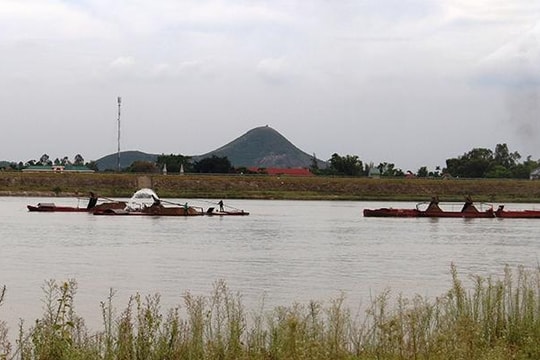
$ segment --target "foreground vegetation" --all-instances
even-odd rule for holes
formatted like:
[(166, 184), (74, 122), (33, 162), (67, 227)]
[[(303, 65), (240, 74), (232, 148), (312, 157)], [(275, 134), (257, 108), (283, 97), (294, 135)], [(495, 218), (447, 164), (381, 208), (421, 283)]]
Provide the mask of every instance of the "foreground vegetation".
[(166, 198), (267, 199), (326, 200), (390, 200), (425, 201), (437, 194), (442, 201), (462, 201), (465, 195), (471, 195), (475, 201), (496, 202), (540, 202), (540, 181), (488, 179), (394, 178), (340, 177), (323, 176), (305, 177), (254, 175), (154, 175), (118, 173), (93, 173), (89, 174), (71, 173), (44, 173), (0, 172), (0, 196), (87, 196), (89, 191), (93, 191), (103, 197), (129, 197), (137, 190), (144, 187), (152, 187), (161, 197)]
[(540, 353), (540, 268), (530, 271), (520, 268), (514, 271), (506, 267), (503, 279), (473, 277), (471, 288), (467, 290), (452, 266), (452, 285), (447, 293), (433, 300), (417, 296), (411, 299), (400, 297), (392, 301), (387, 291), (374, 299), (365, 314), (355, 315), (344, 305), (344, 298), (340, 297), (326, 304), (313, 302), (248, 313), (242, 304), (240, 295), (232, 293), (221, 280), (216, 283), (212, 294), (208, 296), (196, 296), (186, 292), (183, 298), (183, 306), (161, 312), (159, 295), (143, 297), (134, 295), (119, 316), (113, 306), (114, 292), (102, 306), (103, 330), (96, 332), (88, 331), (72, 306), (77, 286), (73, 280), (64, 283), (48, 282), (45, 287), (45, 313), (29, 330), (20, 329), (16, 348), (9, 343), (4, 322), (0, 322), (0, 359), (164, 359), (491, 359), (539, 359)]

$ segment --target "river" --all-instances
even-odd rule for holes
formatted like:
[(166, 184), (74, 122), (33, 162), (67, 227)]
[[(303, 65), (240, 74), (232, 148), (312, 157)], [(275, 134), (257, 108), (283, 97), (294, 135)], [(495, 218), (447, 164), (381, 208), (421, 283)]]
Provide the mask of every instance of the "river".
[[(124, 308), (130, 295), (161, 293), (163, 308), (180, 305), (186, 291), (199, 295), (209, 295), (216, 280), (224, 279), (231, 290), (240, 293), (247, 309), (255, 309), (263, 300), (267, 308), (312, 300), (325, 302), (344, 294), (348, 304), (354, 307), (369, 303), (369, 297), (391, 288), (393, 294), (436, 296), (450, 288), (450, 265), (454, 263), (465, 280), (469, 274), (502, 275), (505, 265), (533, 268), (539, 265), (540, 242), (539, 237), (540, 219), (497, 219), (363, 218), (362, 209), (388, 206), (413, 208), (415, 203), (246, 200), (228, 200), (225, 204), (251, 212), (249, 216), (227, 217), (119, 217), (95, 216), (84, 213), (29, 213), (25, 205), (41, 202), (54, 202), (59, 205), (75, 205), (73, 199), (53, 198), (2, 197), (0, 201), (0, 284), (7, 287), (6, 299), (0, 309), (0, 320), (5, 320), (13, 331), (20, 317), (29, 325), (42, 313), (42, 286), (47, 279), (77, 280), (76, 311), (94, 328), (100, 328), (100, 302), (106, 300), (111, 288), (116, 291), (115, 304), (120, 310)], [(532, 204), (506, 204), (506, 208), (535, 208)], [(193, 204), (202, 202), (208, 206), (209, 201), (193, 200)]]

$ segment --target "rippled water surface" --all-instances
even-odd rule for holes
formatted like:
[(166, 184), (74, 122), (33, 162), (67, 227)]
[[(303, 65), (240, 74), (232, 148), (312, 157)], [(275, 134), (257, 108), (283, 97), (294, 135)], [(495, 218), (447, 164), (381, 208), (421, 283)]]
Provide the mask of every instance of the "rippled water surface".
[[(241, 217), (118, 217), (96, 216), (84, 213), (29, 213), (25, 205), (52, 201), (60, 205), (75, 205), (74, 199), (56, 199), (0, 197), (0, 285), (7, 285), (6, 301), (0, 308), (0, 318), (13, 325), (21, 317), (30, 322), (41, 314), (42, 286), (47, 279), (76, 279), (78, 284), (76, 303), (78, 312), (91, 325), (100, 326), (99, 302), (106, 300), (110, 288), (117, 290), (116, 303), (122, 309), (127, 303), (128, 297), (138, 292), (144, 295), (159, 292), (165, 307), (181, 304), (185, 291), (208, 296), (216, 280), (224, 279), (232, 290), (240, 292), (247, 308), (256, 308), (263, 298), (267, 307), (311, 300), (327, 301), (344, 293), (348, 302), (354, 305), (369, 302), (369, 297), (389, 287), (396, 294), (436, 296), (448, 289), (450, 283), (449, 268), (453, 261), (461, 274), (500, 275), (505, 265), (535, 267), (539, 264), (540, 242), (540, 219), (403, 219), (363, 218), (362, 209), (389, 206), (414, 208), (415, 203), (229, 200), (226, 204), (249, 211), (252, 215)], [(506, 204), (507, 208), (532, 208), (536, 206)]]

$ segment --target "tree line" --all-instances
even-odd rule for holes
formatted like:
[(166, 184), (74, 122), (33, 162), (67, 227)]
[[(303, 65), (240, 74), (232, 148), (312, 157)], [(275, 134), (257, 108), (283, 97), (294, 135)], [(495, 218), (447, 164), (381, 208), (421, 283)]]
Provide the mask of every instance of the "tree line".
[[(511, 152), (506, 144), (497, 144), (494, 150), (483, 148), (474, 148), (459, 157), (446, 159), (446, 167), (440, 167), (430, 170), (425, 166), (420, 167), (415, 173), (397, 168), (394, 163), (382, 162), (376, 165), (372, 163), (365, 163), (356, 155), (341, 155), (334, 153), (328, 161), (325, 168), (319, 168), (317, 157), (313, 155), (310, 169), (315, 175), (344, 176), (369, 176), (375, 174), (384, 177), (447, 177), (470, 178), (506, 178), (527, 179), (532, 171), (540, 166), (540, 161), (531, 159), (529, 155), (524, 162), (520, 162), (521, 156), (517, 151)], [(172, 155), (160, 155), (155, 163), (135, 162), (127, 171), (139, 172), (143, 170), (158, 171), (165, 166), (167, 171), (175, 173), (180, 171), (180, 166), (188, 173), (264, 173), (264, 169), (259, 169), (252, 171), (244, 167), (234, 168), (227, 157), (213, 156), (192, 162), (190, 156)]]
[(349, 155), (341, 156), (334, 153), (329, 161), (329, 167), (325, 169), (314, 169), (316, 173), (321, 174), (356, 176), (368, 176), (375, 168), (380, 176), (395, 177), (406, 176), (429, 177), (440, 177), (445, 176), (463, 178), (505, 178), (528, 179), (532, 171), (540, 167), (540, 160), (532, 160), (530, 154), (524, 161), (520, 162), (521, 156), (517, 151), (511, 152), (506, 144), (497, 144), (494, 150), (483, 148), (474, 148), (460, 156), (447, 159), (445, 168), (436, 167), (433, 171), (429, 171), (425, 166), (419, 168), (416, 173), (404, 172), (393, 164), (385, 162), (375, 165), (373, 163), (365, 164), (355, 155)]
[(124, 171), (131, 172), (159, 172), (165, 169), (171, 173), (177, 173), (181, 172), (190, 173), (218, 173), (222, 174), (233, 173), (246, 173), (250, 171), (244, 167), (237, 167), (235, 168), (227, 157), (221, 157), (213, 155), (209, 157), (196, 161), (192, 161), (192, 158), (188, 156), (171, 154), (167, 155), (158, 155), (156, 162), (144, 161), (135, 161)]
[(92, 170), (98, 171), (97, 163), (94, 161), (85, 162), (85, 161), (81, 154), (76, 154), (72, 160), (67, 156), (60, 158), (55, 158), (53, 161), (48, 154), (44, 153), (38, 160), (33, 159), (25, 162), (10, 162), (3, 166), (4, 169), (21, 170), (33, 166), (84, 166)]
[[(473, 178), (509, 178), (524, 179), (529, 178), (531, 172), (540, 166), (540, 160), (532, 160), (530, 154), (523, 162), (520, 155), (517, 151), (511, 152), (506, 144), (497, 144), (493, 150), (485, 148), (474, 148), (460, 156), (447, 159), (445, 168), (436, 167), (432, 172), (425, 166), (421, 167), (414, 173), (410, 171), (405, 172), (401, 169), (396, 167), (394, 163), (382, 162), (377, 165), (373, 163), (365, 163), (356, 155), (341, 155), (334, 153), (323, 168), (319, 167), (317, 158), (313, 154), (310, 171), (316, 175), (339, 176), (371, 176), (375, 174), (384, 177), (446, 177)], [(165, 169), (171, 173), (240, 173), (244, 174), (265, 172), (264, 168), (253, 170), (243, 167), (234, 167), (227, 157), (212, 156), (193, 162), (191, 157), (178, 154), (158, 155), (156, 162), (146, 161), (135, 161), (122, 172), (145, 173), (159, 173)], [(85, 166), (95, 171), (99, 170), (95, 161), (85, 162), (83, 157), (79, 153), (71, 161), (68, 157), (58, 158), (51, 160), (47, 154), (43, 154), (38, 161), (32, 160), (25, 163), (10, 163), (8, 167), (14, 170), (20, 170), (33, 165), (66, 165)]]

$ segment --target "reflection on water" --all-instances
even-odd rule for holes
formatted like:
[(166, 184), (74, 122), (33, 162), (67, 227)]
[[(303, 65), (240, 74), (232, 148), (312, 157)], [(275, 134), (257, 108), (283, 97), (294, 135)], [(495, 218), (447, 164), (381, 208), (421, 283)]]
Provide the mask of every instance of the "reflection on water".
[[(181, 304), (181, 297), (186, 291), (207, 296), (216, 280), (225, 279), (231, 289), (240, 292), (247, 308), (255, 308), (264, 296), (267, 307), (317, 300), (326, 301), (343, 293), (352, 305), (369, 302), (370, 296), (390, 287), (394, 294), (437, 296), (450, 287), (450, 263), (455, 263), (462, 274), (501, 274), (505, 265), (534, 267), (538, 264), (540, 219), (496, 219), (362, 218), (362, 209), (396, 205), (390, 203), (303, 201), (275, 201), (231, 200), (229, 205), (249, 211), (251, 215), (243, 217), (192, 217), (188, 218), (118, 217), (95, 216), (83, 213), (27, 213), (25, 205), (40, 202), (53, 202), (69, 205), (70, 199), (0, 198), (0, 216), (2, 220), (0, 231), (0, 285), (5, 284), (8, 290), (4, 305), (0, 309), (0, 318), (14, 325), (21, 316), (29, 323), (41, 313), (41, 287), (45, 280), (75, 278), (79, 285), (76, 304), (78, 312), (94, 327), (100, 326), (99, 302), (106, 300), (110, 288), (117, 289), (116, 304), (122, 308), (130, 295), (160, 293), (165, 307)], [(414, 207), (414, 203), (404, 203), (398, 207)]]

